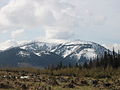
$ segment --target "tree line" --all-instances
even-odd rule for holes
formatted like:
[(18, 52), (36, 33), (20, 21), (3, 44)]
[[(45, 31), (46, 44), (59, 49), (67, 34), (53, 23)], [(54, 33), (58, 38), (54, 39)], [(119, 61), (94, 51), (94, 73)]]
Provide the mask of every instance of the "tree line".
[(86, 62), (83, 64), (76, 63), (76, 65), (72, 65), (70, 62), (68, 65), (64, 65), (62, 62), (62, 61), (56, 66), (52, 65), (47, 68), (50, 69), (55, 69), (70, 68), (74, 68), (72, 67), (76, 68), (75, 67), (83, 69), (87, 68), (86, 69), (98, 68), (102, 68), (106, 69), (107, 68), (111, 68), (116, 69), (120, 67), (120, 52), (119, 50), (117, 54), (114, 50), (114, 48), (112, 52), (108, 50), (109, 51), (104, 52), (104, 55), (101, 57), (97, 57), (97, 58), (93, 60), (89, 60), (89, 62)]

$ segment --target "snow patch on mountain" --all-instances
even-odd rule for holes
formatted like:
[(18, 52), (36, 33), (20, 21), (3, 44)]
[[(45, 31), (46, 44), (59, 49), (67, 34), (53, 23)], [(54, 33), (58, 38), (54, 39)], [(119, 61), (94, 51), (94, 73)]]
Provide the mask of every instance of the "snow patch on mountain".
[(78, 61), (79, 59), (80, 61), (81, 56), (85, 57), (87, 59), (93, 59), (97, 57), (97, 53), (96, 55), (95, 50), (91, 49), (86, 49), (82, 50), (78, 53), (73, 54), (72, 56), (76, 57)]
[(78, 61), (82, 59), (83, 58), (89, 59), (93, 59), (97, 57), (97, 56), (101, 56), (104, 55), (104, 52), (109, 50), (107, 50), (107, 49), (102, 46), (98, 44), (93, 42), (85, 41), (75, 40), (76, 41), (71, 41), (67, 42), (69, 41), (64, 42), (66, 41), (59, 43), (61, 42), (57, 43), (51, 43), (45, 42), (35, 41), (27, 43), (26, 43), (22, 45), (16, 46), (22, 50), (23, 51), (20, 51), (18, 55), (19, 55), (23, 57), (29, 57), (31, 53), (37, 55), (35, 56), (42, 57), (44, 55), (50, 55), (50, 53), (52, 53), (56, 54), (61, 57), (67, 60), (71, 59), (74, 60)]
[(25, 50), (37, 52), (38, 51), (50, 51), (55, 45), (55, 44), (43, 42), (33, 42), (26, 44), (20, 47), (21, 49), (25, 49)]
[(71, 45), (74, 44), (72, 45), (83, 44), (92, 44), (92, 42), (79, 40), (74, 40), (76, 41), (70, 40), (72, 41), (69, 41), (63, 44), (67, 45)]
[(42, 55), (39, 53), (34, 52), (35, 55), (40, 56)]
[(64, 58), (69, 58), (70, 60), (70, 57), (73, 61), (73, 59), (77, 60), (77, 61), (81, 59), (81, 57), (83, 57), (87, 59), (93, 59), (98, 57), (96, 56), (100, 56), (104, 55), (104, 52), (108, 50), (102, 46), (98, 44), (93, 42), (83, 41), (77, 40), (79, 41), (72, 41), (64, 43), (59, 45), (53, 50), (51, 51), (63, 57)]
[(82, 55), (88, 59), (93, 59), (97, 57), (97, 54), (96, 54), (94, 49), (84, 49), (83, 52), (84, 55)]
[(74, 52), (77, 47), (78, 46), (68, 46), (67, 48), (66, 46), (66, 51), (64, 52), (62, 56), (65, 58), (66, 57)]
[(29, 57), (30, 55), (30, 53), (25, 51), (20, 51), (17, 55), (21, 56), (22, 57)]

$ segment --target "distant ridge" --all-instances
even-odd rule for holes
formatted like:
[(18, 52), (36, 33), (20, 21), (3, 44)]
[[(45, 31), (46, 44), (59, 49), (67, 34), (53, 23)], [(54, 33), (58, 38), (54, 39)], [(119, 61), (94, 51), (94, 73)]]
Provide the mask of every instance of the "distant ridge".
[(64, 64), (68, 64), (70, 63), (75, 64), (77, 63), (82, 64), (86, 62), (89, 62), (89, 60), (93, 60), (94, 59), (98, 56), (99, 57), (103, 56), (105, 51), (109, 51), (106, 48), (96, 43), (88, 41), (74, 40), (75, 41), (71, 40), (73, 41), (67, 41), (56, 43), (51, 42), (35, 41), (30, 42), (13, 47), (10, 48), (1, 52), (0, 53), (0, 62), (1, 66), (6, 66), (6, 65), (10, 66), (14, 66), (18, 67), (26, 65), (29, 66), (41, 67), (45, 67), (49, 65), (55, 64), (56, 65), (62, 61)]

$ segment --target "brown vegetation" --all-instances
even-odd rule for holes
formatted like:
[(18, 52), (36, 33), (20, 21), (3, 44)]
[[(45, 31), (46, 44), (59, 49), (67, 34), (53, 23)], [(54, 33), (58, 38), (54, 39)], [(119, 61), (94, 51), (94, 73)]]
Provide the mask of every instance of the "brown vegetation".
[(113, 68), (105, 69), (100, 68), (90, 69), (83, 69), (77, 68), (73, 67), (75, 68), (67, 68), (56, 70), (44, 69), (26, 68), (14, 68), (8, 69), (8, 68), (0, 70), (0, 90), (37, 90), (100, 90), (98, 89), (107, 90), (120, 90), (120, 69), (111, 69)]

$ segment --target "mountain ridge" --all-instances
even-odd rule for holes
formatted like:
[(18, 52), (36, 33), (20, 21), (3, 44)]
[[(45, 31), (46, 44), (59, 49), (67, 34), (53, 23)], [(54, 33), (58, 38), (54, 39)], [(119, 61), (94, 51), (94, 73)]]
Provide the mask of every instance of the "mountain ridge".
[[(19, 66), (18, 63), (26, 63), (28, 65), (32, 66), (43, 67), (54, 64), (56, 65), (60, 62), (62, 61), (64, 64), (68, 64), (70, 63), (75, 64), (77, 63), (82, 64), (86, 62), (89, 62), (89, 60), (94, 59), (98, 57), (99, 57), (103, 56), (105, 51), (107, 51), (109, 50), (99, 44), (93, 42), (85, 41), (76, 40), (74, 41), (69, 41), (62, 43), (53, 43), (45, 42), (35, 41), (23, 44), (24, 45), (21, 45), (7, 49), (1, 52), (0, 53), (0, 61), (3, 60), (9, 62), (9, 58), (13, 60), (14, 61), (19, 61), (17, 62), (16, 62), (16, 66)], [(6, 59), (5, 56), (9, 57)], [(12, 53), (14, 54), (12, 56), (11, 52)], [(9, 53), (10, 51), (11, 53)]]

